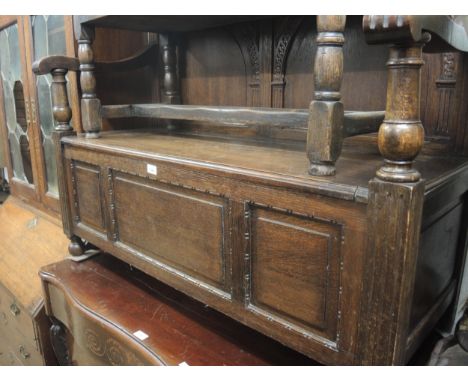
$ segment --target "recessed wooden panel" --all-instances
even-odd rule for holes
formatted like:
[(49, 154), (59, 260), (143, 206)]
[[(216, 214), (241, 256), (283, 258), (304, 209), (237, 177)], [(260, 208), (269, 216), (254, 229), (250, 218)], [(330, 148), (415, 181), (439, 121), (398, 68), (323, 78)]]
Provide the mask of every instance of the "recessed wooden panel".
[(101, 205), (100, 174), (98, 167), (79, 162), (74, 162), (73, 167), (73, 172), (72, 181), (74, 181), (74, 188), (76, 189), (75, 200), (76, 203), (75, 220), (82, 222), (84, 224), (100, 231), (105, 231), (105, 222), (103, 217), (103, 213)]
[(457, 246), (459, 243), (459, 235), (460, 223), (463, 216), (463, 205), (459, 204), (428, 227), (422, 232), (416, 274), (414, 291), (413, 304), (411, 315), (410, 328), (415, 328), (416, 326), (436, 303), (438, 298), (442, 295), (453, 279), (457, 257)]
[(339, 226), (290, 215), (265, 209), (254, 209), (252, 213), (251, 228), (251, 279), (250, 304), (259, 308), (270, 318), (287, 321), (300, 326), (325, 331), (332, 321), (336, 321), (337, 274)]
[(225, 248), (226, 201), (222, 198), (173, 186), (168, 186), (157, 182), (147, 181), (138, 177), (119, 174), (114, 177), (115, 212), (118, 230), (118, 240), (127, 245), (153, 258), (196, 278), (222, 289), (226, 288), (226, 281), (225, 274), (228, 263)]

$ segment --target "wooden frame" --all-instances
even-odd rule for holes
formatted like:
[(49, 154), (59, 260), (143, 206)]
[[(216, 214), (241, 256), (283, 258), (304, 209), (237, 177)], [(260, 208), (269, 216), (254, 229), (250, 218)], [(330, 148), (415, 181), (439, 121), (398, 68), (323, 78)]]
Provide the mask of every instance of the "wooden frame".
[[(40, 196), (39, 192), (40, 186), (40, 174), (38, 165), (37, 146), (38, 139), (36, 129), (30, 118), (29, 97), (30, 99), (28, 81), (26, 51), (24, 33), (24, 17), (18, 16), (4, 16), (0, 21), (0, 30), (15, 24), (18, 24), (18, 41), (20, 53), (21, 66), (22, 74), (23, 92), (25, 100), (28, 132), (28, 137), (31, 156), (32, 171), (34, 184), (29, 184), (17, 179), (13, 175), (13, 168), (9, 146), (8, 133), (6, 128), (2, 129), (2, 132), (5, 144), (5, 151), (7, 159), (7, 168), (10, 181), (10, 188), (13, 195), (16, 195), (34, 205), (39, 207)], [(2, 118), (6, 118), (3, 99), (3, 85), (0, 83), (0, 112)]]
[[(51, 211), (56, 214), (60, 213), (59, 200), (58, 195), (54, 195), (47, 191), (47, 183), (45, 161), (39, 124), (40, 118), (38, 104), (38, 98), (35, 77), (32, 72), (33, 54), (34, 49), (30, 16), (3, 16), (0, 20), (0, 28), (6, 27), (14, 23), (18, 23), (19, 40), (24, 82), (23, 90), (27, 106), (26, 110), (29, 123), (31, 155), (33, 163), (33, 170), (34, 188), (12, 177), (12, 169), (8, 139), (5, 138), (7, 163), (11, 181), (11, 193), (24, 199), (38, 208)], [(70, 72), (69, 81), (71, 100), (71, 107), (75, 116), (73, 120), (73, 126), (77, 131), (81, 131), (81, 120), (76, 116), (80, 115), (76, 74)], [(73, 33), (73, 17), (64, 15), (66, 52), (68, 56), (75, 57), (75, 51)], [(3, 102), (1, 102), (0, 110), (4, 116)], [(3, 90), (0, 99), (3, 100)]]

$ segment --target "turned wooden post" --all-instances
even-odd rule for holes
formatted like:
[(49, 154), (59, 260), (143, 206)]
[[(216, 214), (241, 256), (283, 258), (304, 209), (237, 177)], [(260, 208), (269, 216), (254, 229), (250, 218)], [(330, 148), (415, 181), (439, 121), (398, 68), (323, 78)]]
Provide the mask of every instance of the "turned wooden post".
[(387, 64), (389, 69), (385, 120), (380, 127), (378, 138), (379, 149), (384, 158), (384, 165), (376, 172), (377, 178), (369, 182), (368, 226), (369, 230), (367, 253), (365, 263), (366, 277), (363, 284), (363, 299), (359, 331), (360, 337), (359, 363), (366, 365), (403, 365), (407, 360), (406, 353), (417, 260), (418, 254), (425, 186), (418, 171), (412, 167), (414, 159), (422, 148), (424, 137), (424, 131), (419, 117), (420, 87), (420, 68), (423, 63), (422, 58), (421, 44), (415, 43), (408, 46), (395, 45), (390, 48), (390, 58)]
[(65, 77), (69, 69), (52, 69), (51, 73), (52, 75), (52, 83), (51, 87), (53, 108), (53, 114), (57, 124), (55, 128), (56, 131), (71, 131), (70, 121), (72, 116), (72, 112), (69, 103), (66, 85), (67, 81)]
[(43, 75), (51, 73), (52, 77), (52, 84), (51, 88), (54, 118), (57, 123), (53, 134), (53, 138), (57, 168), (57, 176), (63, 228), (66, 235), (71, 241), (68, 249), (71, 255), (78, 256), (84, 254), (84, 247), (83, 243), (79, 237), (72, 235), (71, 231), (72, 225), (72, 214), (71, 214), (66, 182), (66, 166), (61, 141), (62, 137), (76, 134), (70, 125), (70, 121), (72, 117), (72, 111), (69, 104), (67, 89), (67, 84), (66, 75), (68, 71), (77, 71), (79, 67), (79, 63), (76, 58), (61, 56), (49, 56), (37, 61), (33, 65), (33, 72), (37, 75)]
[(78, 56), (80, 64), (80, 83), (82, 92), (81, 107), (82, 122), (87, 138), (95, 138), (99, 137), (100, 131), (102, 126), (101, 113), (101, 105), (100, 101), (96, 96), (96, 87), (94, 55), (91, 45), (94, 39), (94, 28), (82, 24), (80, 37), (78, 41)]
[[(424, 141), (424, 130), (420, 118), (420, 84), (421, 68), (423, 64), (422, 51), (423, 42), (390, 46), (390, 57), (387, 63), (388, 69), (387, 98), (385, 119), (380, 127), (378, 135), (378, 143), (379, 149), (384, 159), (384, 165), (376, 172), (379, 179), (395, 182), (417, 182), (421, 177), (420, 173), (413, 167), (414, 160), (420, 151)], [(427, 34), (423, 38), (428, 39)]]
[(344, 32), (346, 16), (317, 16), (317, 49), (314, 66), (314, 100), (310, 103), (307, 142), (307, 155), (310, 162), (309, 174), (314, 175), (335, 175), (335, 163), (341, 153), (343, 137), (343, 130), (344, 110), (343, 105), (340, 101), (341, 97), (340, 92), (343, 74), (343, 58)]
[[(163, 69), (163, 96), (162, 102), (168, 104), (180, 104), (181, 102), (179, 87), (178, 62), (175, 36), (172, 34), (160, 34), (160, 40)], [(175, 128), (173, 121), (167, 119), (166, 123), (166, 127), (171, 130)]]
[(53, 112), (57, 125), (53, 134), (53, 138), (57, 168), (57, 177), (63, 229), (67, 236), (72, 240), (69, 246), (69, 251), (72, 255), (77, 252), (73, 245), (75, 241), (71, 235), (72, 217), (69, 205), (66, 182), (66, 176), (64, 158), (62, 151), (61, 139), (65, 136), (75, 135), (75, 133), (70, 125), (70, 121), (72, 116), (72, 112), (69, 105), (68, 96), (66, 85), (67, 82), (65, 76), (69, 69), (52, 69), (51, 72), (53, 78), (51, 91), (52, 89)]
[[(369, 233), (364, 267), (365, 275), (362, 286), (362, 297), (358, 336), (358, 346), (356, 363), (367, 365), (402, 365), (408, 361), (407, 347), (410, 327), (410, 318), (420, 238), (425, 186), (420, 174), (412, 165), (423, 145), (424, 131), (420, 119), (420, 71), (422, 64), (422, 45), (430, 36), (418, 33), (417, 27), (411, 27), (415, 20), (410, 16), (365, 16), (363, 22), (366, 38), (373, 43), (397, 41), (391, 45), (388, 66), (387, 101), (384, 121), (379, 129), (378, 146), (384, 158), (384, 164), (369, 183), (368, 226)], [(416, 42), (415, 35), (419, 38)]]

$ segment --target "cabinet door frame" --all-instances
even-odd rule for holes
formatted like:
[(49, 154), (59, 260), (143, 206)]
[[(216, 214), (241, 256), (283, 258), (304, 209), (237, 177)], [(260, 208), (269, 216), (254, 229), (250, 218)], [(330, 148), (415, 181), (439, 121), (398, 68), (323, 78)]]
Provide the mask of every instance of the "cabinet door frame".
[[(59, 196), (48, 191), (47, 174), (45, 156), (40, 125), (38, 94), (36, 83), (36, 77), (32, 71), (32, 65), (34, 61), (34, 49), (33, 32), (31, 22), (31, 15), (23, 16), (0, 16), (0, 30), (17, 22), (22, 71), (23, 89), (25, 100), (30, 105), (27, 109), (28, 133), (33, 171), (34, 185), (30, 185), (13, 177), (13, 169), (9, 146), (7, 128), (2, 128), (0, 133), (5, 143), (6, 160), (12, 195), (17, 196), (40, 209), (56, 215), (60, 214)], [(76, 131), (81, 132), (81, 125), (77, 74), (73, 72), (68, 72), (68, 84), (70, 92), (70, 103), (72, 110), (72, 123)], [(64, 15), (66, 55), (76, 57), (76, 48), (73, 31), (73, 16)], [(5, 118), (5, 113), (3, 105), (3, 88), (0, 80), (0, 104), (0, 118)]]
[[(31, 23), (31, 15), (23, 16), (25, 42), (26, 62), (27, 67), (29, 91), (31, 105), (36, 105), (31, 109), (33, 127), (36, 133), (37, 139), (36, 143), (38, 156), (39, 176), (39, 193), (41, 202), (45, 208), (50, 209), (59, 214), (60, 207), (58, 195), (55, 195), (48, 191), (47, 176), (44, 148), (42, 144), (42, 134), (40, 126), (40, 121), (38, 95), (36, 84), (36, 77), (32, 71), (32, 65), (35, 60), (34, 53), (33, 31)], [(68, 77), (68, 82), (70, 87), (72, 114), (72, 124), (75, 126), (80, 123), (79, 112), (79, 108), (76, 73), (69, 72)], [(73, 17), (64, 15), (66, 56), (76, 57), (73, 31)], [(77, 130), (80, 130), (79, 125)]]
[[(0, 121), (3, 125), (1, 132), (5, 147), (5, 151), (8, 175), (11, 193), (16, 196), (37, 207), (40, 207), (39, 182), (38, 160), (37, 149), (37, 137), (36, 130), (31, 122), (30, 112), (29, 107), (26, 107), (27, 133), (31, 158), (31, 163), (33, 180), (32, 184), (23, 181), (14, 177), (13, 166), (8, 135), (8, 129), (6, 125), (6, 115), (4, 107), (3, 82), (0, 79)], [(29, 101), (29, 84), (26, 61), (24, 30), (23, 26), (24, 16), (0, 16), (0, 31), (17, 23), (18, 31), (18, 42), (21, 70), (21, 76), (23, 88), (23, 95), (25, 103)]]

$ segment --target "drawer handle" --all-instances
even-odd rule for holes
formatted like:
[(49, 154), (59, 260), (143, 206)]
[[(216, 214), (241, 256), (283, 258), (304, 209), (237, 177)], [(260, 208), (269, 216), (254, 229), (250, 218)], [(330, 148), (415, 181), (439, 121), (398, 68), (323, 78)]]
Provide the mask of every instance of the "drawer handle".
[(23, 359), (27, 359), (30, 358), (30, 353), (29, 353), (25, 350), (24, 346), (21, 345), (19, 348), (20, 355), (21, 355)]
[(10, 305), (10, 312), (11, 312), (13, 316), (18, 316), (20, 314), (20, 310), (18, 306), (14, 303)]

